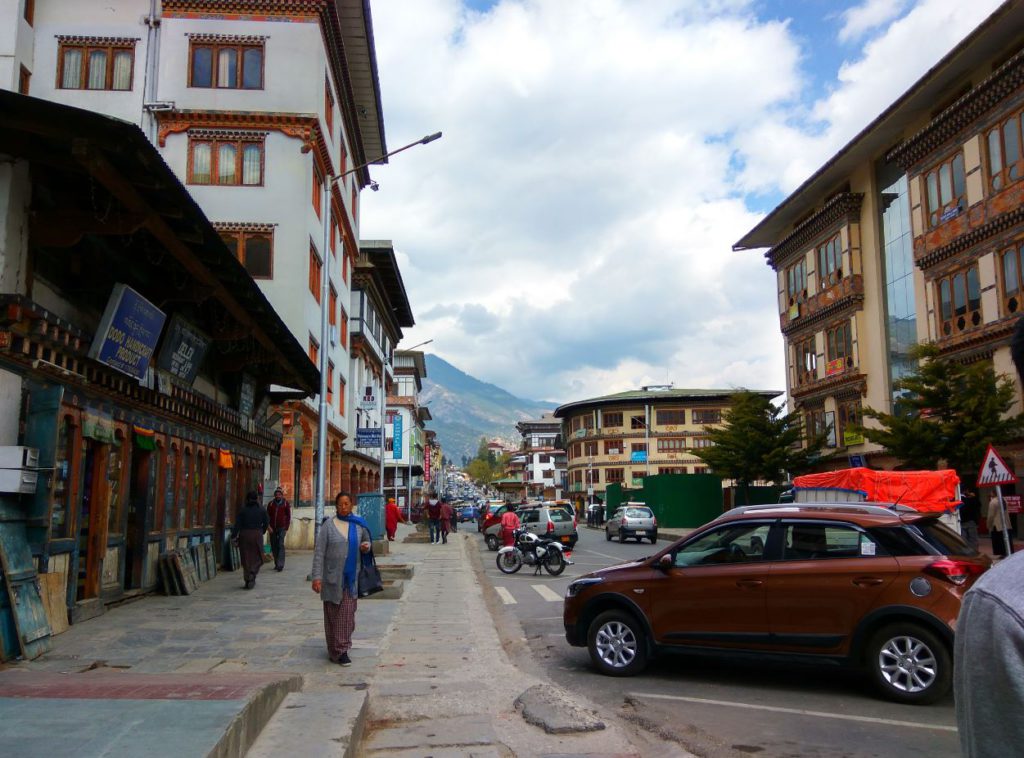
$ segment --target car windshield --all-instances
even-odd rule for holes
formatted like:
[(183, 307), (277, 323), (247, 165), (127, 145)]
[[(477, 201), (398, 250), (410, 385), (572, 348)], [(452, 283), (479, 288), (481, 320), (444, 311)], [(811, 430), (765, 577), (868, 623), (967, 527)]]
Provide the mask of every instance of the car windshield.
[(550, 520), (554, 522), (566, 522), (572, 520), (572, 516), (565, 510), (561, 508), (551, 508), (549, 514)]
[(647, 508), (638, 508), (635, 507), (626, 509), (625, 514), (626, 518), (652, 518), (653, 515), (651, 510)]

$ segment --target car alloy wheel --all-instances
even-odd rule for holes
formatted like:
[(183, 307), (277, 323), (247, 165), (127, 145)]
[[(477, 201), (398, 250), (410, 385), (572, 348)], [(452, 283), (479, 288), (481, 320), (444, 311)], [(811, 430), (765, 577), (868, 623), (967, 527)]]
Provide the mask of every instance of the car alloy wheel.
[(646, 644), (643, 629), (639, 622), (630, 614), (619, 610), (611, 610), (600, 614), (591, 624), (588, 636), (588, 648), (592, 661), (601, 673), (613, 676), (630, 676), (638, 673), (644, 669), (647, 663)]
[(871, 667), (871, 673), (876, 685), (885, 696), (898, 702), (922, 704), (934, 702), (947, 693), (951, 683), (951, 659), (948, 649), (935, 635), (925, 628), (910, 624), (886, 626), (873, 636), (868, 649), (868, 663)]

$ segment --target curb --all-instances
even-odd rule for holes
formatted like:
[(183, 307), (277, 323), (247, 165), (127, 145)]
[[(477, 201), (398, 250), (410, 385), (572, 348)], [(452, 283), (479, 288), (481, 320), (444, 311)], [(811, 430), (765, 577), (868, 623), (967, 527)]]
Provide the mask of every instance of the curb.
[(268, 684), (260, 689), (257, 695), (248, 700), (245, 706), (234, 718), (209, 754), (209, 758), (230, 758), (243, 755), (253, 746), (263, 729), (273, 717), (281, 703), (287, 695), (302, 689), (303, 679), (298, 675), (293, 675)]

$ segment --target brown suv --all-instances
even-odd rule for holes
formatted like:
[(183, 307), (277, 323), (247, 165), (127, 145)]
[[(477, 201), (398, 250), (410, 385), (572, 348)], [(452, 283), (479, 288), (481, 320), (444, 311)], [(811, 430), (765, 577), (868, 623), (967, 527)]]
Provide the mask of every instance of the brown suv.
[(928, 703), (942, 697), (951, 687), (953, 631), (964, 593), (991, 563), (935, 517), (900, 506), (857, 504), (796, 504), (736, 508), (653, 556), (588, 574), (569, 584), (564, 603), (565, 636), (572, 646), (587, 646), (596, 669), (607, 675), (624, 676), (640, 673), (655, 654), (677, 651), (760, 656), (786, 654), (807, 661), (838, 663), (864, 668), (885, 697), (905, 703)]

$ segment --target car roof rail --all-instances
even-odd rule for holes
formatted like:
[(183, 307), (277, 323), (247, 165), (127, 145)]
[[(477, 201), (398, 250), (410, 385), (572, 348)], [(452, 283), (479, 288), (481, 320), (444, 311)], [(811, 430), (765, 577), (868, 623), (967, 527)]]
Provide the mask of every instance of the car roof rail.
[(799, 502), (749, 505), (739, 506), (728, 511), (725, 513), (745, 513), (765, 510), (795, 512), (802, 510), (812, 510), (816, 509), (827, 510), (854, 510), (865, 513), (869, 513), (890, 515), (903, 513), (907, 514), (920, 512), (906, 505), (886, 503), (870, 503), (862, 502), (835, 502), (815, 503)]

